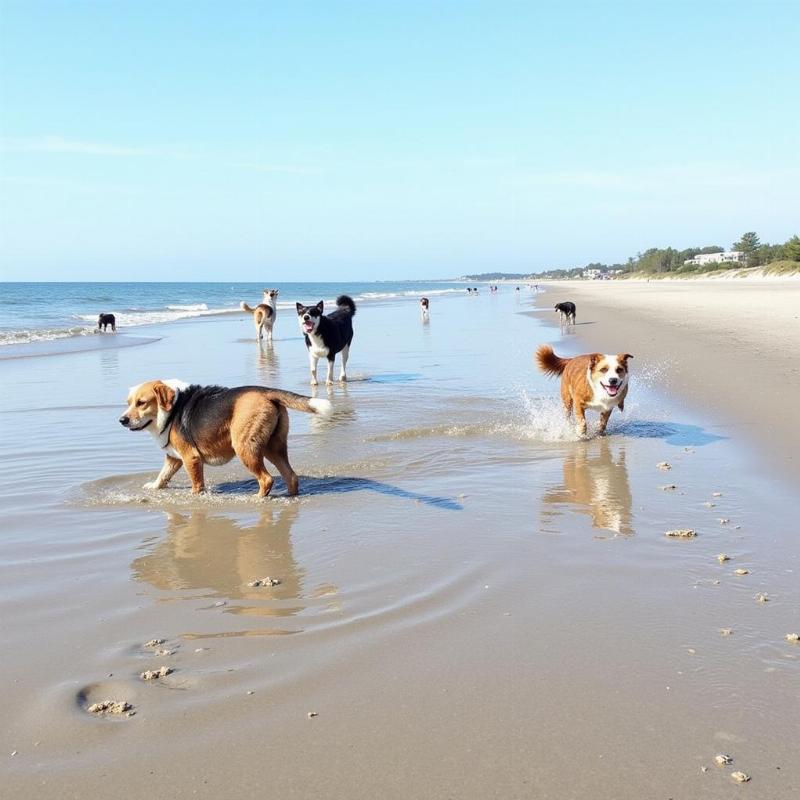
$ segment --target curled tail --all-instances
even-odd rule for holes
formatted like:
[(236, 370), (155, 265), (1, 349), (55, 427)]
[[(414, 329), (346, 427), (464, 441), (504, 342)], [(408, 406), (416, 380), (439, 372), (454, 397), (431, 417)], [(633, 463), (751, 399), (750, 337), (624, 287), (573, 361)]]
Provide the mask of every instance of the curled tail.
[(331, 402), (326, 399), (313, 398), (287, 391), (272, 389), (266, 389), (267, 395), (270, 400), (279, 404), (287, 408), (308, 413), (312, 413), (324, 418), (329, 418), (333, 413), (333, 406)]
[(241, 310), (249, 313), (253, 313), (255, 309), (251, 308), (247, 303), (241, 301), (240, 306)]
[(348, 295), (340, 295), (336, 300), (336, 304), (338, 308), (348, 311), (352, 318), (356, 313), (356, 304)]
[(537, 350), (535, 354), (535, 360), (541, 371), (548, 375), (553, 376), (561, 375), (566, 367), (569, 360), (557, 356), (550, 345), (541, 345)]

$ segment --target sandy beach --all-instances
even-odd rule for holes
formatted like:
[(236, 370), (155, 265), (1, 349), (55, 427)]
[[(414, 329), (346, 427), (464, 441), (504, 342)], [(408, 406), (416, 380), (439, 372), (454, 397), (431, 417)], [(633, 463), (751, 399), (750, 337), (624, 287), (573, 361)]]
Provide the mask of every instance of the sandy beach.
[[(273, 346), (256, 344), (246, 314), (143, 326), (132, 345), (0, 360), (3, 386), (0, 568), (3, 585), (4, 722), (0, 736), (4, 794), (16, 798), (235, 798), (267, 793), (287, 798), (531, 798), (617, 800), (753, 797), (788, 800), (800, 792), (799, 646), (785, 637), (800, 630), (797, 531), (797, 434), (788, 415), (800, 377), (794, 357), (800, 340), (796, 291), (783, 285), (615, 284), (549, 284), (545, 291), (434, 298), (429, 319), (421, 319), (416, 299), (363, 305), (356, 316), (349, 385), (332, 388), (332, 420), (292, 413), (288, 452), (301, 481), (301, 496), (289, 499), (280, 480), (266, 502), (255, 499), (255, 483), (238, 462), (207, 468), (208, 496), (191, 496), (184, 472), (163, 493), (141, 487), (156, 474), (162, 458), (149, 436), (124, 431), (117, 421), (129, 386), (156, 376), (227, 385), (262, 384), (308, 393), (306, 352), (293, 315), (279, 311)], [(614, 412), (607, 437), (582, 441), (562, 418), (557, 383), (535, 372), (531, 353), (544, 341), (567, 353), (601, 350), (634, 352), (632, 387), (624, 415)], [(562, 334), (551, 306), (566, 293), (578, 304), (578, 326)], [(96, 716), (88, 708), (108, 700), (130, 704), (123, 714)], [(675, 527), (695, 529), (697, 537), (677, 541), (664, 535)], [(164, 666), (171, 672), (145, 682), (140, 673)], [(730, 776), (737, 769), (752, 779), (739, 787)], [(742, 388), (758, 386), (752, 403)], [(248, 585), (269, 576), (275, 585)]]

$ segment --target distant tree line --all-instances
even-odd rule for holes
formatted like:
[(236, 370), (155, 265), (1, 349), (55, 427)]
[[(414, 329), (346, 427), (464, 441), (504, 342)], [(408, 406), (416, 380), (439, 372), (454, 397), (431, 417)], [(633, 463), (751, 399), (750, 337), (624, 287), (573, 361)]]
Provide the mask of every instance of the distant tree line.
[[(628, 259), (625, 263), (607, 264), (596, 262), (570, 269), (554, 269), (538, 273), (532, 277), (564, 279), (580, 277), (585, 270), (598, 270), (603, 273), (619, 271), (624, 273), (641, 272), (650, 274), (669, 273), (686, 273), (731, 268), (731, 262), (725, 262), (700, 265), (685, 264), (697, 255), (726, 252), (723, 247), (715, 245), (678, 250), (674, 248), (651, 248)], [(782, 261), (800, 262), (800, 236), (795, 235), (782, 244), (770, 244), (761, 242), (756, 232), (746, 232), (731, 246), (731, 250), (744, 253), (746, 267), (756, 267)]]

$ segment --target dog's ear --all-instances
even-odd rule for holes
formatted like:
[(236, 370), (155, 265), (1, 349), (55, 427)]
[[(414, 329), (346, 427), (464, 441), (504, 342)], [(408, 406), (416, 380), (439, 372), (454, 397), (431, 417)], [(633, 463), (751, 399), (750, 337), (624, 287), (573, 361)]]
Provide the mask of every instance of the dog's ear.
[(299, 302), (296, 302), (296, 305), (297, 313), (300, 314), (305, 310), (305, 306)]
[(319, 301), (319, 302), (316, 306), (316, 307), (319, 311), (320, 315), (321, 314), (323, 313), (324, 303), (323, 301)]
[(598, 362), (602, 359), (603, 355), (599, 353), (594, 353), (590, 355), (589, 368), (590, 370), (594, 370)]
[(628, 359), (632, 359), (634, 355), (627, 353), (622, 354), (618, 354), (617, 358), (627, 369), (627, 363)]
[(170, 411), (172, 409), (175, 396), (175, 391), (165, 383), (159, 381), (153, 385), (153, 390), (156, 396), (159, 407), (166, 411)]

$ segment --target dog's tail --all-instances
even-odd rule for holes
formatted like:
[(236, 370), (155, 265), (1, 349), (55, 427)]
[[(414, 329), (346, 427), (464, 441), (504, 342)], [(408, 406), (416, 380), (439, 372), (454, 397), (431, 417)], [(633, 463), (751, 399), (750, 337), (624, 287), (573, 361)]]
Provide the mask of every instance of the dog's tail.
[(550, 345), (541, 345), (537, 350), (535, 354), (535, 360), (541, 371), (548, 375), (553, 376), (561, 375), (566, 367), (569, 360), (557, 356)]
[(255, 309), (251, 307), (246, 303), (241, 301), (240, 306), (241, 310), (250, 313), (254, 313)]
[(289, 409), (315, 414), (323, 418), (328, 418), (332, 416), (333, 412), (333, 405), (329, 400), (323, 399), (313, 398), (287, 391), (272, 389), (265, 390), (269, 399)]
[(348, 311), (352, 318), (356, 313), (356, 304), (348, 295), (340, 295), (336, 300), (336, 304), (338, 308)]

